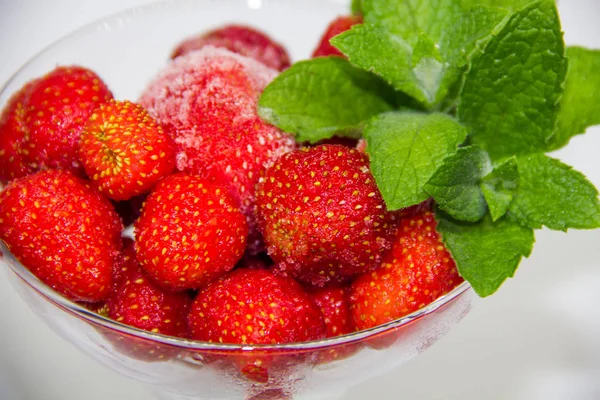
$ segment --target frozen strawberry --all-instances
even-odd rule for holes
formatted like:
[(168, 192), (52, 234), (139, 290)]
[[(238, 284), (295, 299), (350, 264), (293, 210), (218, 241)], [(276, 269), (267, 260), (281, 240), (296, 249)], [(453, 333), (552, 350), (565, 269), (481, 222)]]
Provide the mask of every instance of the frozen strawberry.
[(327, 337), (334, 337), (350, 333), (354, 331), (354, 327), (351, 318), (349, 302), (347, 297), (346, 290), (342, 287), (331, 287), (329, 288), (322, 288), (309, 292), (310, 296), (320, 309), (323, 315), (327, 333)]
[(196, 289), (232, 269), (244, 253), (247, 233), (247, 225), (245, 219), (224, 186), (193, 176), (178, 174), (167, 177), (159, 182), (144, 204), (141, 215), (135, 225), (137, 258), (147, 273), (160, 284), (173, 290)]
[(252, 59), (235, 54), (227, 50), (208, 46), (203, 49), (175, 59), (149, 86), (140, 101), (174, 139), (178, 145), (177, 168), (181, 171), (225, 184), (247, 218), (250, 230), (249, 247), (256, 252), (260, 249), (258, 232), (253, 212), (255, 200), (255, 186), (266, 167), (282, 154), (295, 148), (294, 138), (263, 122), (258, 117), (256, 111), (258, 97), (268, 82), (276, 75), (275, 71)]
[(398, 234), (395, 240), (393, 249), (389, 252), (380, 268), (357, 278), (352, 284), (350, 290), (350, 297), (353, 321), (359, 330), (367, 329), (400, 318), (421, 308), (456, 287), (462, 280), (458, 273), (453, 259), (442, 243), (440, 236), (436, 231), (436, 221), (433, 213), (428, 211), (400, 221)]
[(30, 95), (25, 105), (24, 124), (24, 139), (21, 150), (24, 158), (30, 168), (34, 170), (53, 168), (68, 169), (78, 173), (82, 172), (77, 150), (80, 135), (85, 123), (95, 108), (113, 97), (107, 87), (95, 73), (88, 69), (76, 66), (69, 67), (59, 67), (36, 81), (32, 86)]
[(83, 128), (79, 144), (79, 158), (92, 182), (100, 191), (113, 200), (126, 200), (149, 191), (159, 179), (171, 173), (175, 167), (175, 146), (172, 140), (142, 107), (131, 102), (110, 100), (94, 111)]
[(320, 310), (311, 300), (299, 284), (292, 279), (275, 275), (270, 271), (259, 269), (238, 269), (222, 277), (201, 290), (194, 301), (189, 318), (189, 325), (194, 339), (220, 343), (275, 344), (307, 341), (325, 338), (325, 328)]
[(314, 58), (324, 56), (337, 56), (344, 57), (344, 55), (336, 48), (330, 44), (330, 40), (334, 37), (348, 30), (355, 25), (363, 22), (362, 16), (351, 15), (353, 16), (340, 16), (330, 23), (320, 41), (312, 56)]
[(110, 293), (112, 278), (113, 264), (121, 244), (122, 223), (109, 201), (83, 181), (66, 171), (48, 170), (12, 181), (0, 195), (0, 237), (19, 261), (45, 283), (73, 300), (95, 302), (104, 299)]
[(237, 25), (227, 25), (198, 36), (190, 37), (178, 45), (172, 56), (174, 58), (184, 55), (190, 52), (198, 50), (206, 46), (212, 46), (226, 49), (238, 54), (252, 58), (275, 70), (282, 71), (290, 66), (290, 59), (287, 52), (283, 46), (275, 41), (264, 33), (250, 27)]
[(135, 258), (132, 243), (126, 247), (126, 251), (123, 256), (124, 259), (120, 266), (114, 292), (109, 297), (106, 303), (107, 316), (119, 322), (149, 331), (166, 335), (181, 337), (188, 337), (187, 317), (191, 300), (187, 293), (173, 293), (167, 292), (156, 285), (144, 273)]
[(11, 180), (33, 173), (33, 169), (29, 167), (23, 157), (23, 143), (26, 138), (26, 133), (24, 120), (26, 107), (34, 82), (29, 83), (18, 92), (11, 97), (0, 116), (0, 183), (6, 183)]
[(391, 248), (395, 227), (395, 215), (388, 212), (370, 171), (366, 156), (353, 149), (337, 145), (323, 145), (292, 152), (284, 155), (270, 168), (257, 187), (257, 212), (259, 224), (268, 247), (269, 254), (282, 270), (303, 282), (318, 286), (346, 280), (357, 274), (372, 270), (380, 264), (383, 253)]

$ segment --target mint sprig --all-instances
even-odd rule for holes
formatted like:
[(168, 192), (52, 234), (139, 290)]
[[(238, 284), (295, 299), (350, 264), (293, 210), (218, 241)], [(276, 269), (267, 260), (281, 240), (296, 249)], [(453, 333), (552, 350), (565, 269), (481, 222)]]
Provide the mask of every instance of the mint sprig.
[(373, 174), (389, 210), (395, 210), (417, 204), (431, 196), (435, 200), (438, 229), (461, 274), (481, 297), (495, 292), (506, 279), (513, 276), (521, 259), (530, 255), (534, 240), (534, 229), (591, 229), (600, 227), (600, 206), (597, 189), (580, 173), (544, 153), (563, 146), (574, 136), (600, 121), (600, 51), (573, 47), (566, 50), (554, 0), (354, 0), (353, 11), (364, 16), (365, 22), (332, 39), (331, 43), (348, 56), (349, 61), (304, 61), (286, 71), (268, 86), (260, 102), (263, 117), (302, 140), (316, 141), (335, 134), (356, 135), (362, 131)]

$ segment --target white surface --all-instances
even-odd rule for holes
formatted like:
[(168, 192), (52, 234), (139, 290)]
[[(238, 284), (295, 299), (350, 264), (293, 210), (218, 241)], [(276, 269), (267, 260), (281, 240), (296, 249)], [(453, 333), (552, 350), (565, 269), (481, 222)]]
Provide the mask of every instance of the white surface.
[[(523, 400), (600, 400), (600, 231), (560, 233), (543, 231), (537, 234), (537, 245), (531, 258), (522, 263), (516, 279), (506, 283), (500, 292), (491, 298), (479, 301), (463, 323), (424, 354), (407, 365), (352, 389), (343, 399), (349, 400), (370, 399)], [(16, 294), (2, 273), (0, 279), (0, 400), (146, 400), (151, 398), (149, 391), (140, 384), (122, 377), (96, 363), (59, 338), (34, 316)], [(150, 2), (146, 0), (125, 0), (83, 1), (79, 0), (21, 1), (0, 0), (0, 84), (6, 81), (15, 70), (44, 46), (81, 25), (117, 11)], [(596, 0), (563, 0), (560, 6), (568, 43), (600, 47), (600, 3)], [(600, 129), (594, 129), (584, 137), (576, 138), (567, 151), (560, 152), (560, 157), (588, 175), (600, 187)]]

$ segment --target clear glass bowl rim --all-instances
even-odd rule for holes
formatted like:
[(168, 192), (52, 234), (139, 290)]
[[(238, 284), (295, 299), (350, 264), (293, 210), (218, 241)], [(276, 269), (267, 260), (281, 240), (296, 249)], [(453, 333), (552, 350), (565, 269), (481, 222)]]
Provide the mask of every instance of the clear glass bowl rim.
[[(359, 342), (365, 339), (399, 328), (434, 312), (461, 295), (472, 287), (466, 281), (428, 305), (408, 315), (373, 328), (344, 335), (320, 340), (304, 342), (277, 344), (258, 344), (254, 345), (223, 343), (213, 343), (195, 340), (173, 337), (147, 331), (126, 325), (93, 312), (83, 306), (68, 299), (41, 281), (15, 258), (4, 243), (0, 241), (0, 250), (3, 254), (2, 258), (14, 273), (41, 296), (55, 305), (74, 316), (87, 322), (127, 335), (187, 350), (232, 352), (237, 351), (287, 351), (294, 350), (299, 351), (322, 350), (326, 348)], [(33, 56), (14, 73), (0, 89), (0, 96), (8, 99), (10, 94), (5, 93), (14, 81), (16, 81), (25, 68), (43, 54), (52, 51), (54, 47), (59, 46), (67, 39), (103, 26), (111, 26), (117, 22), (147, 13), (155, 12), (162, 7), (171, 7), (191, 2), (187, 0), (166, 0), (135, 7), (100, 18), (77, 29), (63, 36), (50, 44)], [(247, 4), (244, 0), (234, 0)]]

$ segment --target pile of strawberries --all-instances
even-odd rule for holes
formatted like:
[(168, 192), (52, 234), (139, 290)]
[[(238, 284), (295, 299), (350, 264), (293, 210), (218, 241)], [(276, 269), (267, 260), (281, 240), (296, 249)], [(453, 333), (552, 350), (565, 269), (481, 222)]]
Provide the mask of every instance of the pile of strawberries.
[[(106, 84), (93, 72), (83, 67), (61, 67), (27, 84), (10, 99), (0, 118), (0, 181), (7, 185), (0, 195), (0, 236), (12, 254), (41, 280), (65, 296), (122, 323), (153, 332), (211, 342), (269, 344), (315, 340), (373, 327), (411, 313), (438, 298), (461, 282), (451, 257), (440, 241), (430, 203), (397, 212), (388, 212), (370, 170), (368, 157), (352, 143), (304, 146), (257, 116), (256, 105), (263, 88), (291, 62), (284, 48), (262, 33), (246, 27), (228, 26), (185, 41), (177, 48), (168, 66), (151, 82), (138, 103), (114, 100)], [(328, 39), (361, 20), (343, 17), (333, 22), (313, 56), (336, 55)], [(134, 240), (122, 236), (124, 221), (134, 221)]]

